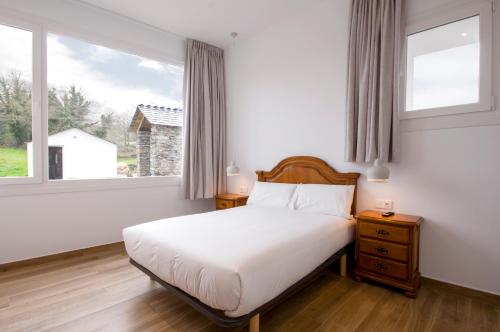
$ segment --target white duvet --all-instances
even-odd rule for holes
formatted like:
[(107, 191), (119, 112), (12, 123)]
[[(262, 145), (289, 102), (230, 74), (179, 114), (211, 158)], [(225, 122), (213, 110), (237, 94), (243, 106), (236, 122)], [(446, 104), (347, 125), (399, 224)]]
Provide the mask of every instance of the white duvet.
[(248, 313), (272, 299), (312, 271), (337, 251), (353, 240), (354, 221), (323, 214), (296, 211), (283, 208), (245, 206), (236, 208), (154, 221), (124, 229), (123, 234), (127, 252), (130, 257), (168, 283), (179, 288), (213, 308), (223, 310), (227, 316), (238, 317)]

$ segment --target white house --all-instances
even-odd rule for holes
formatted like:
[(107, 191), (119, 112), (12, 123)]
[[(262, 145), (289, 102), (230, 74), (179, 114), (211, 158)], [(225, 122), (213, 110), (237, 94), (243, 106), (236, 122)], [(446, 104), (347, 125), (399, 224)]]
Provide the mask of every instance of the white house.
[[(49, 158), (49, 179), (89, 179), (117, 177), (117, 148), (115, 144), (85, 132), (77, 128), (73, 128), (48, 136)], [(29, 162), (28, 167), (29, 175), (33, 175), (32, 152), (32, 142), (27, 143), (28, 159)]]

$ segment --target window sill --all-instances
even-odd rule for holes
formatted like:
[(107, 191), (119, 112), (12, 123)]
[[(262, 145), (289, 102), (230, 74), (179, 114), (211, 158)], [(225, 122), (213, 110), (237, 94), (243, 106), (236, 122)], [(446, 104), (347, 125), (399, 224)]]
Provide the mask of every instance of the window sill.
[(491, 111), (454, 114), (431, 117), (424, 118), (400, 119), (400, 132), (406, 132), (428, 130), (433, 130), (457, 128), (496, 125), (500, 125), (500, 115), (498, 110), (489, 110)]
[(400, 113), (400, 119), (406, 120), (411, 119), (428, 118), (432, 118), (442, 116), (448, 116), (466, 114), (473, 114), (481, 112), (489, 112), (494, 111), (491, 100), (486, 101), (488, 102), (471, 104), (442, 107), (431, 109), (427, 109), (410, 111), (406, 111), (402, 110)]
[(4, 185), (0, 184), (0, 197), (50, 194), (80, 192), (105, 191), (122, 190), (127, 190), (140, 188), (161, 187), (179, 187), (181, 182), (180, 176), (166, 176), (164, 177), (123, 178), (111, 179), (62, 180), (50, 181), (38, 184), (31, 184), (29, 183)]

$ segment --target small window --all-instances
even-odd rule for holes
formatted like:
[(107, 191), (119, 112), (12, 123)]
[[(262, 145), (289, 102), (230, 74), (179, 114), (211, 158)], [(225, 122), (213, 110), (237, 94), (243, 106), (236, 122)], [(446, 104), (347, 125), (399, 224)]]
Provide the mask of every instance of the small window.
[[(405, 110), (402, 117), (407, 118), (491, 110), (491, 10), (478, 9), (470, 12), (468, 16), (463, 17), (466, 13), (462, 13), (435, 20), (427, 27), (425, 23), (410, 30), (407, 37), (406, 62), (406, 95)], [(440, 20), (445, 21), (440, 24), (435, 23)]]
[(29, 143), (32, 138), (32, 92), (33, 72), (32, 68), (33, 58), (33, 37), (32, 32), (0, 24), (0, 178), (11, 177), (25, 177), (32, 176), (32, 161)]
[(182, 127), (183, 123), (182, 104), (183, 71), (181, 67), (130, 54), (61, 35), (47, 34), (48, 121), (48, 176), (51, 180), (114, 178), (119, 177), (160, 176), (180, 175), (181, 169)]
[(479, 15), (421, 32), (408, 36), (407, 67), (407, 88), (406, 111), (414, 111), (475, 103), (479, 102), (479, 67), (480, 62), (479, 33)]

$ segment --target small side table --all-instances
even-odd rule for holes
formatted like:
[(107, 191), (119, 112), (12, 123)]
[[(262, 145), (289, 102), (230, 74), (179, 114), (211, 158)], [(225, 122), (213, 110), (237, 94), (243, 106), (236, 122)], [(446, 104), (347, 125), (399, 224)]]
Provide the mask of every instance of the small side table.
[(216, 202), (216, 209), (219, 210), (237, 207), (246, 205), (247, 199), (248, 201), (248, 196), (246, 195), (235, 194), (229, 193), (223, 193), (225, 194), (220, 194), (215, 196)]
[(369, 279), (395, 287), (403, 290), (406, 296), (414, 298), (420, 285), (419, 258), (419, 247), (420, 225), (423, 220), (420, 216), (397, 214), (390, 217), (383, 217), (379, 211), (364, 211), (357, 216), (356, 235), (356, 263), (354, 275), (355, 279), (359, 281), (363, 278)]

